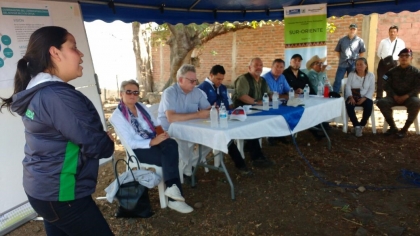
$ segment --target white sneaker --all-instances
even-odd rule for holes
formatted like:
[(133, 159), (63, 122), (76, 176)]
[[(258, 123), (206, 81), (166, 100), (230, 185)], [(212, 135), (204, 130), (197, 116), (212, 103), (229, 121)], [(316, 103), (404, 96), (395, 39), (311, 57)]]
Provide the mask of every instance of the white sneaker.
[(189, 213), (193, 211), (193, 208), (184, 202), (178, 201), (169, 201), (168, 206), (170, 208), (181, 213)]
[(171, 187), (167, 188), (166, 188), (165, 192), (164, 192), (166, 196), (173, 199), (177, 201), (181, 201), (184, 202), (185, 200), (183, 196), (182, 196), (180, 191), (178, 187), (174, 184)]
[(361, 137), (362, 135), (362, 127), (360, 126), (356, 126), (355, 129), (355, 136), (357, 137)]

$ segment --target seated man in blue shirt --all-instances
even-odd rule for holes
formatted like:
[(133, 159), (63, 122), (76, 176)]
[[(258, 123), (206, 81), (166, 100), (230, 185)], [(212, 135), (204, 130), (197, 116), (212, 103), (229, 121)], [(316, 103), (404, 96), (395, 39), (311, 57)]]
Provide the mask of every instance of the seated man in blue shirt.
[[(262, 75), (262, 76), (266, 81), (269, 87), (272, 92), (276, 92), (279, 94), (279, 98), (281, 98), (288, 99), (289, 97), (288, 92), (289, 94), (290, 87), (284, 75), (283, 76), (283, 72), (285, 68), (285, 64), (284, 60), (280, 59), (275, 59), (272, 63), (271, 70), (268, 72)], [(290, 142), (284, 137), (269, 137), (267, 140), (269, 144), (269, 145), (274, 146), (278, 140), (286, 144)]]
[[(207, 99), (211, 105), (216, 104), (216, 106), (220, 107), (222, 102), (224, 103), (227, 109), (233, 109), (233, 105), (232, 101), (228, 95), (226, 86), (222, 84), (224, 78), (225, 72), (224, 67), (220, 65), (216, 65), (211, 68), (209, 76), (206, 80), (197, 87), (207, 94)], [(237, 169), (243, 174), (247, 175), (251, 175), (253, 173), (247, 168), (246, 164), (233, 140), (228, 144), (228, 153), (231, 157)]]
[(279, 96), (279, 98), (283, 98), (288, 99), (288, 95), (290, 88), (290, 87), (283, 73), (285, 66), (285, 62), (281, 59), (275, 59), (272, 64), (271, 70), (268, 72), (262, 75), (262, 76), (266, 81), (269, 87), (272, 92), (278, 92)]

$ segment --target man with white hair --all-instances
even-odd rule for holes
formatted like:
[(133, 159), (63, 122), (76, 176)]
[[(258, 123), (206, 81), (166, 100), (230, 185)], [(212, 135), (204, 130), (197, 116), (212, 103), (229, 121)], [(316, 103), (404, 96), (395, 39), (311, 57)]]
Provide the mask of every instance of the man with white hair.
[[(158, 110), (158, 117), (164, 130), (168, 130), (171, 123), (174, 122), (185, 121), (195, 119), (204, 119), (209, 118), (210, 112), (210, 105), (205, 94), (199, 89), (194, 86), (197, 84), (196, 71), (194, 65), (185, 64), (180, 67), (177, 73), (177, 83), (164, 90)], [(192, 172), (192, 168), (197, 162), (199, 155), (198, 151), (194, 152), (194, 143), (189, 142), (176, 139), (178, 143), (180, 162), (180, 172), (183, 171), (184, 177), (184, 182), (190, 182)], [(206, 156), (211, 151), (210, 147), (202, 146), (202, 156)]]

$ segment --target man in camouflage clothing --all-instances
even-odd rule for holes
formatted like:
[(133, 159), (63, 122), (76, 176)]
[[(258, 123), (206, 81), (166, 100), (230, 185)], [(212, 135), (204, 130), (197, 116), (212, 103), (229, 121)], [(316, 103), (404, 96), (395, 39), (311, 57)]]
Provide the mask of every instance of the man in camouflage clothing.
[[(419, 70), (411, 65), (412, 55), (412, 49), (405, 48), (398, 53), (400, 65), (388, 71), (382, 78), (385, 80), (384, 89), (387, 95), (385, 98), (378, 100), (377, 105), (381, 111), (390, 127), (385, 134), (388, 135), (396, 134), (398, 138), (404, 138), (408, 129), (417, 116), (420, 108), (420, 100), (417, 95), (420, 91), (420, 74)], [(392, 114), (392, 106), (403, 106), (407, 107), (408, 116), (404, 126), (399, 132), (396, 126)]]

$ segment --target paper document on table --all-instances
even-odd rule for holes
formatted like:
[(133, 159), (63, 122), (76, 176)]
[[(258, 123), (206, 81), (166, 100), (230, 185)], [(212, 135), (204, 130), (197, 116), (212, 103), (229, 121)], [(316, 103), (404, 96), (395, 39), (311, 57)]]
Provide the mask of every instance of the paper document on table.
[(293, 99), (289, 99), (287, 103), (287, 106), (291, 106), (295, 107), (300, 106), (304, 106), (304, 101), (299, 98), (295, 98)]

